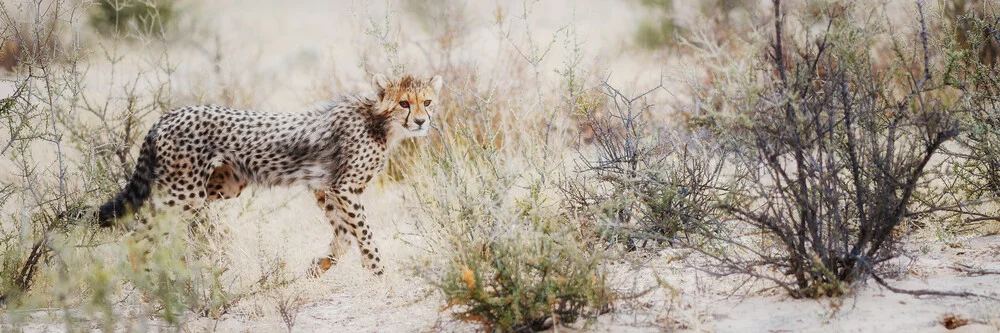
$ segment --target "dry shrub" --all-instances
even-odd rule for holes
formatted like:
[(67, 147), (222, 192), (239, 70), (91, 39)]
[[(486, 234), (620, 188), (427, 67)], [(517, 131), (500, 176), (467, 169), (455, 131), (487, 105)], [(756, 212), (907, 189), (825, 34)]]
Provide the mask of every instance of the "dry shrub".
[(853, 283), (872, 275), (879, 264), (893, 256), (900, 225), (912, 216), (908, 214), (929, 184), (925, 175), (942, 144), (959, 134), (954, 114), (963, 109), (950, 90), (939, 89), (944, 74), (931, 64), (931, 42), (920, 1), (914, 19), (918, 24), (912, 49), (901, 47), (902, 41), (895, 41), (891, 61), (876, 61), (871, 50), (877, 49), (880, 25), (856, 25), (849, 9), (794, 16), (804, 27), (798, 35), (786, 23), (789, 19), (779, 1), (773, 1), (774, 25), (769, 37), (756, 39), (767, 53), (748, 63), (750, 72), (727, 87), (726, 104), (717, 116), (719, 133), (726, 133), (734, 152), (733, 159), (740, 185), (731, 188), (719, 206), (748, 230), (732, 225), (706, 235), (718, 245), (701, 252), (716, 260), (704, 269), (720, 274), (747, 274), (772, 281), (795, 297), (841, 296)]
[[(579, 163), (573, 173), (560, 184), (561, 193), (572, 215), (602, 231), (602, 236), (613, 244), (623, 242), (628, 250), (643, 247), (651, 240), (655, 242), (672, 241), (678, 237), (689, 237), (689, 232), (706, 226), (705, 219), (713, 217), (713, 203), (718, 195), (723, 167), (723, 150), (703, 135), (652, 126), (646, 119), (653, 110), (646, 100), (649, 95), (662, 89), (662, 85), (633, 96), (628, 96), (605, 82), (603, 89), (608, 104), (586, 112), (587, 123), (593, 128), (592, 146), (579, 148)], [(591, 150), (596, 149), (596, 156), (591, 157)]]
[[(107, 331), (137, 329), (151, 319), (176, 328), (185, 325), (191, 317), (219, 317), (245, 298), (289, 283), (283, 263), (277, 262), (265, 268), (259, 280), (241, 283), (227, 271), (231, 265), (226, 235), (209, 233), (194, 238), (187, 222), (159, 213), (151, 228), (136, 230), (98, 229), (89, 207), (116, 193), (132, 167), (137, 138), (144, 121), (171, 108), (171, 75), (144, 75), (166, 66), (153, 53), (150, 68), (140, 66), (133, 81), (122, 83), (117, 75), (108, 82), (107, 101), (93, 96), (85, 86), (88, 76), (82, 54), (92, 54), (79, 28), (86, 3), (51, 2), (26, 2), (15, 9), (0, 3), (1, 15), (10, 27), (27, 26), (28, 35), (7, 29), (4, 41), (46, 48), (37, 57), (28, 51), (8, 79), (15, 92), (0, 103), (0, 164), (4, 169), (4, 183), (0, 185), (0, 253), (0, 320), (6, 329), (19, 329), (39, 309), (60, 309), (68, 330), (92, 329), (96, 325)], [(102, 53), (113, 68), (126, 57), (118, 53)], [(75, 43), (35, 43), (34, 35), (52, 40), (73, 39)], [(159, 46), (160, 39), (150, 38), (147, 45)], [(124, 42), (116, 36), (100, 43)], [(23, 17), (20, 9), (38, 17)], [(118, 49), (102, 44), (103, 50)]]
[[(945, 31), (942, 38), (944, 61), (948, 70), (944, 79), (949, 85), (963, 92), (963, 101), (969, 109), (961, 117), (963, 133), (957, 140), (958, 147), (948, 152), (957, 159), (953, 166), (954, 175), (958, 180), (955, 187), (956, 196), (963, 200), (974, 200), (984, 203), (996, 202), (1000, 192), (1000, 95), (1000, 71), (995, 64), (1000, 37), (997, 12), (993, 5), (975, 1), (958, 1), (945, 8), (945, 20), (941, 30)], [(955, 207), (955, 211), (962, 214), (964, 224), (983, 221), (996, 221), (1000, 212), (988, 205), (965, 205)]]
[[(5, 208), (18, 204), (20, 216), (0, 216), (0, 251), (4, 252), (0, 266), (0, 305), (17, 300), (35, 284), (34, 279), (52, 251), (49, 243), (54, 233), (64, 232), (68, 221), (61, 216), (71, 207), (80, 203), (84, 196), (70, 192), (66, 184), (68, 172), (64, 155), (67, 151), (60, 139), (64, 130), (60, 128), (58, 115), (73, 106), (64, 95), (79, 89), (67, 84), (67, 77), (57, 76), (73, 65), (74, 59), (63, 59), (64, 55), (79, 54), (78, 49), (59, 42), (67, 31), (68, 22), (74, 22), (73, 11), (61, 6), (42, 7), (36, 3), (10, 7), (6, 4), (0, 4), (4, 28), (3, 43), (16, 50), (13, 76), (7, 79), (14, 88), (13, 93), (0, 101), (0, 161), (16, 180), (0, 186), (0, 207)], [(38, 165), (43, 162), (57, 167), (39, 171)], [(54, 154), (36, 154), (37, 147), (43, 147)]]

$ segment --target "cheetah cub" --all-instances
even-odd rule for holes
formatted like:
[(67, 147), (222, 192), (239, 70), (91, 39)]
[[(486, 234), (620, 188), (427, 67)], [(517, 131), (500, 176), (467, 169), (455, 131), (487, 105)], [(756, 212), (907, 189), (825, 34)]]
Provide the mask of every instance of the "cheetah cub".
[(356, 238), (362, 255), (362, 264), (377, 275), (384, 274), (379, 252), (373, 240), (360, 198), (367, 185), (386, 163), (388, 150), (402, 139), (428, 135), (442, 82), (440, 75), (427, 80), (406, 76), (393, 80), (377, 74), (372, 80), (375, 95), (346, 95), (303, 114), (282, 114), (255, 112), (210, 105), (184, 107), (167, 113), (147, 132), (133, 175), (122, 191), (98, 209), (98, 221), (103, 226), (111, 226), (114, 220), (137, 210), (153, 195), (153, 209), (176, 207), (190, 214), (212, 201), (237, 197), (249, 185), (264, 187), (304, 185), (314, 192), (317, 201), (333, 228), (333, 237), (328, 254), (315, 260), (311, 274), (316, 277), (335, 265)]

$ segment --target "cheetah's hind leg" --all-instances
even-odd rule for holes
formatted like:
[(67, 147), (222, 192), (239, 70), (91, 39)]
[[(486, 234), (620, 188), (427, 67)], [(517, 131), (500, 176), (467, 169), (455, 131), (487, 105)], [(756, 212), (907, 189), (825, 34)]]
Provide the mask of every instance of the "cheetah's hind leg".
[(210, 202), (220, 200), (230, 199), (238, 197), (248, 184), (245, 177), (241, 177), (229, 164), (223, 163), (219, 163), (219, 165), (215, 166), (210, 176), (205, 189), (207, 192), (206, 202)]
[[(217, 160), (209, 166), (211, 172), (204, 184), (204, 189), (198, 191), (199, 198), (204, 193), (204, 205), (206, 206), (212, 202), (234, 198), (238, 197), (248, 184), (246, 178), (239, 175), (231, 165), (219, 160)], [(201, 207), (194, 212), (195, 218), (189, 225), (189, 230), (195, 235), (206, 232), (209, 236), (216, 233), (215, 225), (209, 222), (206, 207)]]

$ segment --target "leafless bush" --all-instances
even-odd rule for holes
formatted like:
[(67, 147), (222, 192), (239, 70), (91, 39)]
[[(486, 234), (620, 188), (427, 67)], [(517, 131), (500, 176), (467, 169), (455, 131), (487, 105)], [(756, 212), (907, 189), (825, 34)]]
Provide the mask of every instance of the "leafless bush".
[[(653, 107), (645, 101), (650, 94), (663, 89), (662, 84), (631, 98), (605, 82), (603, 86), (608, 103), (585, 111), (587, 122), (593, 130), (592, 146), (578, 149), (580, 163), (572, 175), (560, 185), (564, 198), (579, 218), (595, 224), (611, 242), (624, 241), (628, 250), (645, 245), (650, 241), (671, 241), (678, 237), (688, 237), (688, 232), (707, 226), (703, 221), (713, 215), (713, 201), (718, 191), (724, 164), (724, 154), (719, 146), (711, 144), (704, 135), (651, 126), (646, 120)], [(596, 157), (589, 157), (591, 147), (596, 151)]]
[[(60, 128), (59, 115), (78, 106), (71, 96), (79, 91), (79, 86), (70, 84), (74, 75), (57, 76), (75, 64), (78, 48), (58, 42), (66, 29), (66, 23), (75, 20), (70, 11), (58, 6), (47, 8), (34, 4), (10, 8), (0, 3), (0, 13), (4, 24), (3, 40), (18, 50), (14, 75), (8, 82), (15, 88), (13, 94), (0, 101), (0, 121), (5, 125), (0, 133), (0, 159), (21, 181), (4, 184), (0, 190), (0, 208), (15, 200), (22, 204), (23, 208), (17, 228), (0, 228), (0, 245), (5, 253), (0, 274), (0, 305), (20, 296), (31, 287), (42, 263), (52, 251), (50, 242), (54, 233), (62, 233), (69, 227), (67, 209), (81, 203), (82, 197), (68, 189), (66, 182), (70, 172), (66, 157), (68, 150), (62, 141), (65, 130)], [(55, 153), (47, 156), (35, 156), (35, 148), (40, 145)], [(48, 163), (45, 170), (38, 170), (38, 164), (44, 161)], [(1, 223), (9, 217), (0, 217)]]
[(868, 277), (877, 265), (894, 256), (894, 245), (913, 202), (928, 185), (922, 178), (944, 143), (960, 133), (953, 115), (961, 105), (948, 102), (937, 90), (940, 84), (931, 63), (926, 24), (921, 1), (917, 3), (918, 24), (916, 51), (898, 49), (891, 68), (880, 69), (869, 50), (873, 44), (869, 27), (856, 26), (840, 11), (822, 13), (823, 32), (807, 34), (800, 43), (788, 37), (781, 0), (774, 0), (774, 33), (767, 48), (767, 61), (752, 64), (755, 75), (737, 90), (730, 109), (738, 115), (722, 126), (738, 148), (734, 158), (741, 190), (730, 191), (720, 207), (755, 231), (751, 233), (729, 232), (706, 235), (725, 246), (704, 253), (716, 260), (707, 270), (721, 274), (747, 274), (773, 281), (796, 298), (843, 294), (852, 283)]

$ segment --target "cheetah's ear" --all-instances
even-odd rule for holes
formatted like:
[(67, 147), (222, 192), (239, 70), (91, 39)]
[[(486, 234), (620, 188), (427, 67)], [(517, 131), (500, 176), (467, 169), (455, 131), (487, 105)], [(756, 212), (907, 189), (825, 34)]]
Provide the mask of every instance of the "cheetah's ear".
[(435, 92), (435, 94), (438, 94), (443, 84), (443, 80), (441, 76), (440, 75), (436, 75), (430, 80), (430, 84), (433, 88)]
[(372, 79), (372, 86), (380, 98), (384, 95), (384, 90), (388, 87), (390, 83), (388, 78), (384, 75), (380, 74), (375, 74)]

